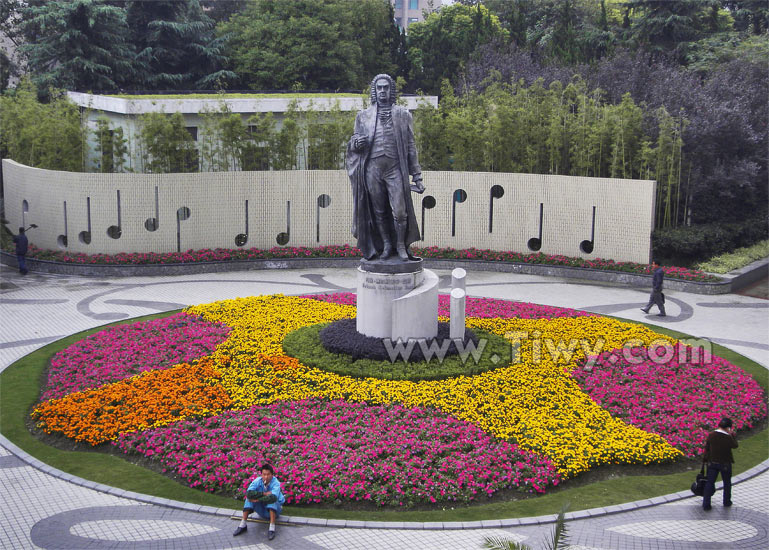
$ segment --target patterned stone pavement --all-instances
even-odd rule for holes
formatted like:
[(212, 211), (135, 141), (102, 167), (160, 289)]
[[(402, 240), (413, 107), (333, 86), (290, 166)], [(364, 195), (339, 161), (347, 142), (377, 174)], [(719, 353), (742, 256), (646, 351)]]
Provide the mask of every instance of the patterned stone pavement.
[[(248, 532), (234, 539), (231, 534), (236, 524), (229, 517), (238, 511), (202, 508), (129, 493), (76, 478), (37, 462), (0, 435), (0, 549), (177, 549), (294, 549), (409, 550), (413, 549), (460, 550), (479, 548), (485, 537), (502, 537), (541, 548), (552, 529), (552, 517), (475, 523), (396, 525), (309, 521), (302, 518), (286, 518), (291, 523), (279, 526), (275, 540), (267, 541), (265, 524), (250, 523)], [(354, 290), (355, 271), (339, 269), (260, 271), (168, 277), (141, 277), (106, 279), (31, 273), (25, 277), (4, 266), (0, 267), (0, 313), (2, 320), (0, 347), (0, 369), (47, 343), (76, 332), (118, 320), (204, 302), (249, 295), (281, 292), (286, 294)], [(769, 548), (769, 461), (736, 478), (733, 508), (721, 508), (716, 494), (713, 511), (703, 512), (698, 498), (687, 498), (686, 490), (647, 501), (604, 509), (584, 510), (568, 514), (569, 542), (572, 550), (676, 549), (685, 550)], [(575, 282), (543, 277), (471, 271), (468, 275), (468, 294), (578, 308), (635, 320), (645, 320), (720, 343), (767, 366), (769, 362), (769, 301), (738, 295), (707, 296), (668, 292), (668, 318), (645, 316), (638, 308), (646, 302), (647, 290)], [(450, 281), (450, 273), (439, 271), (444, 292)]]

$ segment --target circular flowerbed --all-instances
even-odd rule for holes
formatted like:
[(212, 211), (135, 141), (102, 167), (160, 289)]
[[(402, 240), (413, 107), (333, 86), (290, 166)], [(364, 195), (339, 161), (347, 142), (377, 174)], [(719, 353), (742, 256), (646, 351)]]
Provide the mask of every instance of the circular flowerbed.
[[(52, 366), (46, 395), (32, 413), (39, 429), (93, 445), (111, 444), (134, 456), (143, 456), (193, 487), (241, 498), (255, 464), (270, 460), (284, 486), (289, 503), (415, 505), (486, 499), (502, 491), (544, 492), (554, 484), (605, 464), (661, 464), (695, 453), (714, 420), (727, 413), (739, 428), (748, 428), (766, 418), (766, 399), (757, 383), (725, 360), (716, 357), (705, 367), (680, 353), (681, 344), (642, 326), (567, 309), (486, 299), (467, 299), (467, 325), (474, 331), (487, 331), (509, 342), (508, 359), (486, 372), (453, 375), (439, 380), (393, 380), (346, 376), (309, 365), (283, 353), (284, 337), (298, 329), (355, 317), (354, 295), (291, 297), (275, 295), (227, 300), (188, 308), (177, 320), (150, 321), (139, 330), (163, 332), (155, 344), (162, 350), (165, 341), (174, 351), (155, 355), (137, 345), (116, 353), (99, 352), (114, 348), (118, 328), (108, 329), (87, 344), (72, 345), (53, 361), (68, 365), (72, 378), (84, 381), (60, 389), (62, 375)], [(677, 359), (660, 362), (659, 347), (672, 349)], [(448, 297), (440, 297), (440, 315), (448, 313)], [(180, 354), (206, 338), (207, 347)]]

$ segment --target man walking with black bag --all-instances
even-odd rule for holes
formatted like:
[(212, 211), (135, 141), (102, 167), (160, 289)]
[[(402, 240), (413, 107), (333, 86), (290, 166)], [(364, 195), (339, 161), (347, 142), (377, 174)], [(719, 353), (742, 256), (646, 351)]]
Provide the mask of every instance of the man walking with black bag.
[(720, 472), (723, 482), (723, 506), (728, 507), (732, 505), (731, 496), (731, 481), (733, 458), (732, 449), (737, 448), (738, 443), (735, 437), (731, 418), (723, 417), (720, 422), (717, 429), (709, 434), (706, 441), (703, 462), (707, 464), (707, 480), (703, 497), (703, 511), (711, 510), (711, 498), (715, 491), (715, 480)]
[(664, 296), (662, 292), (663, 281), (664, 275), (664, 271), (657, 261), (653, 259), (652, 264), (653, 272), (652, 291), (647, 305), (641, 309), (644, 313), (648, 314), (651, 307), (656, 304), (659, 309), (659, 313), (658, 316), (665, 317), (666, 315), (664, 303)]

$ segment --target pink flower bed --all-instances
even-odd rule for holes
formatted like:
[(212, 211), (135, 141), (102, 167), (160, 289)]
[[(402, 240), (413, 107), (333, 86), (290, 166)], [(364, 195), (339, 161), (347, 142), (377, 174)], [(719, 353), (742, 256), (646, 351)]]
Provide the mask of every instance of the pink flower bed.
[(118, 381), (144, 371), (167, 368), (182, 362), (187, 363), (210, 354), (227, 336), (230, 329), (224, 325), (211, 323), (182, 312), (165, 318), (112, 327), (81, 340), (58, 353), (52, 358), (42, 399), (60, 398), (71, 393), (90, 388), (97, 388), (105, 384)]
[(425, 409), (388, 405), (377, 406), (339, 401), (302, 400), (278, 402), (241, 411), (231, 411), (212, 418), (180, 421), (166, 427), (121, 435), (115, 445), (126, 453), (137, 453), (153, 459), (192, 487), (242, 497), (248, 483), (257, 475), (258, 465), (268, 460), (274, 466), (288, 503), (338, 503), (344, 500), (399, 506), (441, 502), (467, 502), (487, 498), (505, 488), (527, 493), (542, 493), (548, 485), (557, 485), (558, 477), (552, 461), (490, 436), (477, 426)]
[[(566, 308), (543, 305), (525, 302), (515, 302), (501, 299), (468, 297), (466, 304), (466, 315), (470, 317), (489, 318), (511, 318), (515, 317), (528, 319), (564, 317), (595, 316), (588, 312)], [(345, 305), (356, 305), (356, 296), (353, 292), (310, 295), (301, 296), (308, 298)], [(442, 293), (439, 297), (438, 315), (449, 316), (450, 312), (450, 296)]]
[(692, 349), (676, 343), (671, 358), (665, 363), (666, 355), (662, 347), (652, 351), (651, 359), (647, 349), (615, 350), (601, 354), (590, 371), (578, 368), (571, 374), (589, 396), (612, 414), (646, 431), (659, 434), (690, 457), (700, 456), (707, 433), (714, 429), (723, 416), (731, 417), (736, 430), (749, 429), (767, 416), (766, 396), (756, 381), (738, 367), (717, 356), (701, 358), (691, 355)]

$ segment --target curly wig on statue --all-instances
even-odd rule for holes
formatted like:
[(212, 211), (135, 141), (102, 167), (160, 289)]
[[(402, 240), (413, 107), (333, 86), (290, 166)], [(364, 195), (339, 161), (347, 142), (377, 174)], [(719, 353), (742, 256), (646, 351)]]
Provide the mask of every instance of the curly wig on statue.
[(394, 79), (390, 76), (386, 74), (379, 74), (372, 79), (370, 87), (370, 97), (372, 105), (376, 103), (376, 83), (378, 80), (385, 79), (390, 83), (390, 98), (389, 105), (393, 105), (396, 103), (397, 95), (396, 84)]

